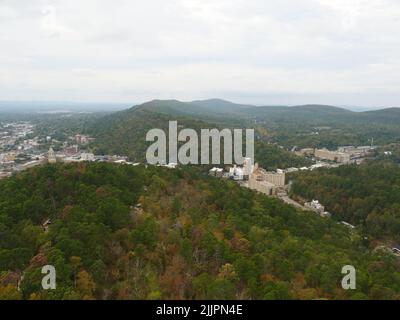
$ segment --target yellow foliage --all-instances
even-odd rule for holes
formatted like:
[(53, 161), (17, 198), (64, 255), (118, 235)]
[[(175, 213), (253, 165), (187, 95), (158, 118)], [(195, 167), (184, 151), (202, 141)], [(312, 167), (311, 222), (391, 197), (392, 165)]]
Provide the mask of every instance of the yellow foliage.
[(0, 300), (21, 300), (21, 295), (20, 293), (14, 285), (9, 284), (6, 286), (0, 286)]

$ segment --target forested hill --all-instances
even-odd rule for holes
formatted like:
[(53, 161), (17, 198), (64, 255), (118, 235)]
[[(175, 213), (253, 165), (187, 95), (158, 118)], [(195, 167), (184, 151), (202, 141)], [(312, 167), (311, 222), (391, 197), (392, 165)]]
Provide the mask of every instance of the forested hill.
[[(359, 236), (329, 219), (323, 219), (312, 213), (301, 212), (276, 200), (240, 187), (235, 183), (207, 177), (190, 167), (174, 170), (152, 167), (137, 167), (98, 163), (48, 165), (35, 168), (0, 182), (0, 299), (214, 299), (399, 299), (400, 281), (398, 260), (391, 255), (380, 252), (371, 253), (364, 246)], [(57, 273), (57, 290), (41, 291), (41, 267), (48, 264), (55, 265)], [(351, 264), (357, 268), (357, 290), (341, 290), (342, 266)], [(47, 233), (41, 224), (50, 218), (51, 222)], [(19, 292), (16, 286), (23, 275)]]
[(357, 225), (369, 236), (375, 239), (386, 240), (396, 245), (400, 242), (400, 168), (399, 163), (378, 161), (361, 165), (343, 166), (332, 169), (322, 169), (295, 174), (292, 189), (293, 195), (302, 197), (307, 200), (317, 199), (326, 206), (327, 210), (333, 213), (335, 219), (344, 220)]
[(103, 154), (114, 154), (127, 155), (131, 160), (143, 162), (145, 160), (146, 150), (152, 144), (146, 141), (146, 135), (148, 131), (155, 128), (162, 129), (168, 134), (168, 128), (170, 120), (178, 121), (179, 129), (184, 127), (193, 129), (198, 131), (202, 128), (218, 128), (217, 124), (200, 120), (196, 118), (190, 117), (175, 113), (170, 113), (165, 110), (164, 112), (159, 112), (156, 105), (144, 105), (146, 106), (135, 107), (131, 109), (104, 117), (92, 124), (88, 132), (96, 138), (96, 140), (92, 147), (96, 153)]
[[(354, 112), (333, 106), (309, 105), (290, 107), (279, 106), (259, 107), (237, 104), (217, 99), (203, 101), (185, 102), (174, 100), (154, 100), (101, 118), (95, 121), (89, 127), (88, 132), (96, 137), (96, 141), (93, 146), (95, 151), (99, 153), (117, 153), (129, 155), (132, 160), (144, 161), (146, 148), (145, 135), (150, 129), (157, 128), (167, 129), (169, 120), (178, 120), (181, 126), (194, 129), (207, 128), (256, 128), (257, 136), (262, 142), (276, 143), (290, 149), (295, 146), (300, 147), (322, 147), (335, 148), (341, 145), (367, 145), (372, 137), (377, 144), (391, 143), (400, 141), (400, 109), (395, 108), (368, 112)], [(256, 160), (260, 162), (268, 156), (263, 154)]]
[[(244, 119), (220, 113), (218, 107), (212, 111), (207, 109), (217, 100), (202, 102), (185, 103), (174, 100), (168, 101), (155, 100), (127, 110), (103, 117), (94, 122), (90, 127), (89, 132), (95, 136), (96, 140), (92, 146), (95, 152), (99, 154), (114, 154), (127, 155), (133, 161), (144, 162), (147, 148), (152, 144), (145, 141), (147, 132), (154, 128), (163, 129), (168, 135), (168, 127), (169, 121), (178, 121), (179, 130), (189, 128), (196, 130), (200, 135), (200, 129), (247, 128), (254, 128), (254, 124), (248, 124)], [(308, 160), (281, 149), (274, 145), (267, 144), (262, 138), (266, 132), (264, 128), (255, 126), (257, 142), (255, 150), (256, 154), (256, 159), (262, 167), (272, 169), (304, 166), (311, 164)], [(218, 100), (218, 104), (224, 111), (230, 103)], [(239, 105), (233, 108), (239, 109)]]

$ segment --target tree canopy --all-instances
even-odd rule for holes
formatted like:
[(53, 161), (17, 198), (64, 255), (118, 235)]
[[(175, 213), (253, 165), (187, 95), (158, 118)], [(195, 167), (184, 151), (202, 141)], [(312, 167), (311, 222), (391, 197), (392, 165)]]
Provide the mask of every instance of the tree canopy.
[[(384, 252), (371, 252), (364, 244), (362, 238), (353, 234), (346, 228), (329, 219), (323, 219), (314, 214), (301, 212), (279, 201), (240, 187), (235, 183), (209, 177), (196, 168), (187, 167), (175, 170), (153, 167), (118, 165), (98, 163), (48, 165), (32, 169), (0, 182), (0, 299), (319, 299), (398, 299), (400, 290), (400, 270), (396, 258)], [(57, 289), (46, 291), (41, 288), (41, 267), (48, 264), (53, 265), (57, 272)], [(349, 264), (357, 268), (357, 289), (346, 291), (341, 288), (342, 267)], [(42, 226), (48, 218), (51, 222), (47, 229)]]

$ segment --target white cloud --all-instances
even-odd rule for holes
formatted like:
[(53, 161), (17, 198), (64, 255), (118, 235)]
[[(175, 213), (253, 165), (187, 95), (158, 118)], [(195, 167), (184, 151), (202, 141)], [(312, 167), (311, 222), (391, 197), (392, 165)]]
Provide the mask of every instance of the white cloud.
[[(312, 97), (313, 102), (358, 104), (376, 100), (363, 98), (373, 94), (384, 98), (382, 103), (398, 105), (400, 86), (400, 38), (397, 34), (400, 29), (400, 3), (396, 0), (288, 0), (275, 1), (253, 0), (150, 0), (146, 1), (112, 0), (0, 0), (0, 99), (80, 100), (135, 101), (156, 98), (174, 97), (180, 99), (193, 99), (215, 96), (268, 104), (268, 96), (279, 96), (285, 104), (285, 94), (289, 96)], [(332, 100), (332, 93), (341, 98)]]
[(3, 5), (2, 7), (0, 3), (0, 19), (12, 19), (17, 17), (18, 16), (16, 11), (12, 8), (8, 6)]
[(72, 30), (60, 24), (57, 18), (56, 8), (54, 6), (50, 5), (42, 8), (42, 12), (43, 16), (41, 23), (42, 28), (46, 34), (50, 37), (60, 36), (63, 33), (72, 32)]
[(73, 75), (77, 76), (78, 77), (92, 77), (96, 75), (96, 73), (89, 69), (83, 69), (79, 68), (77, 69), (73, 69), (72, 71)]

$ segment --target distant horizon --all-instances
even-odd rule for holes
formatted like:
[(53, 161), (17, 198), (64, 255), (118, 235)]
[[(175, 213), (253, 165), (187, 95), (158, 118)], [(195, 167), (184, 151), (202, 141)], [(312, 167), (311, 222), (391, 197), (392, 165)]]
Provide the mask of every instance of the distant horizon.
[[(117, 111), (126, 109), (152, 101), (157, 100), (163, 101), (174, 100), (186, 103), (197, 101), (219, 100), (234, 104), (254, 106), (255, 107), (293, 107), (307, 105), (314, 105), (338, 107), (352, 111), (357, 112), (380, 110), (394, 108), (400, 108), (396, 106), (376, 106), (354, 105), (344, 105), (329, 103), (312, 102), (304, 103), (287, 104), (283, 103), (249, 103), (245, 101), (240, 101), (213, 97), (215, 98), (192, 99), (192, 100), (172, 98), (161, 99), (155, 98), (137, 102), (128, 102), (96, 101), (52, 100), (0, 100), (0, 111), (8, 111), (6, 104), (20, 104), (21, 110), (13, 110), (16, 111), (30, 111), (35, 108), (46, 108), (42, 111), (48, 111), (49, 109), (62, 110), (59, 108), (64, 108), (73, 107), (73, 110), (63, 110), (66, 112), (75, 111), (79, 111), (81, 106), (85, 112), (84, 106), (88, 107), (94, 111)], [(8, 107), (19, 107), (14, 105)], [(42, 106), (38, 106), (41, 104), (45, 104)], [(54, 103), (54, 107), (50, 105)], [(30, 107), (29, 104), (33, 104)], [(41, 110), (36, 111), (40, 112)]]

